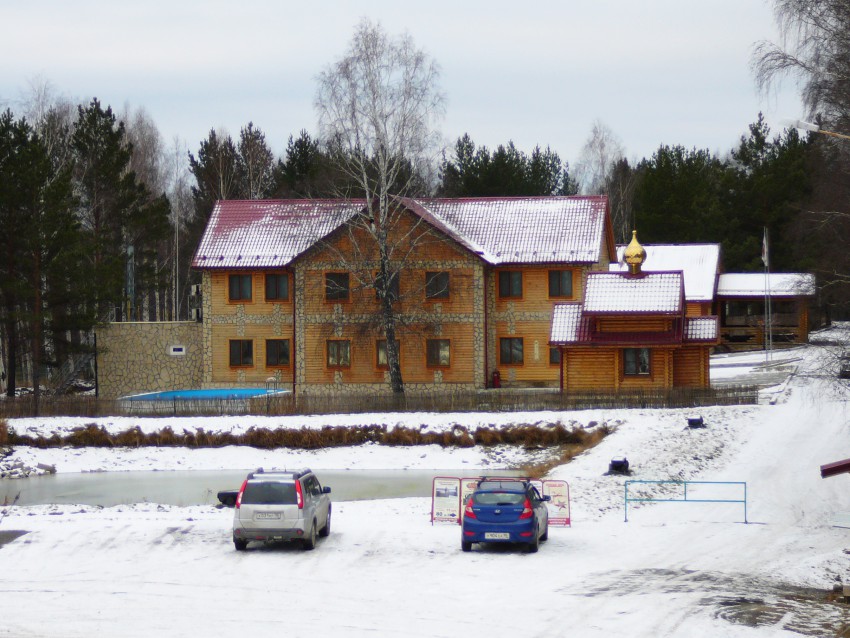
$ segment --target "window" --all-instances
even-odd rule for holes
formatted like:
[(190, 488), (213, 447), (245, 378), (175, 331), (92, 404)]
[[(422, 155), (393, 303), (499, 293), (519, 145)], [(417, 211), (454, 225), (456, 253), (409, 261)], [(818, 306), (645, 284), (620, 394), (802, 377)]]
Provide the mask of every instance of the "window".
[(518, 271), (502, 271), (498, 273), (499, 277), (499, 298), (522, 298), (522, 272)]
[[(390, 273), (390, 284), (387, 293), (393, 303), (398, 300), (400, 295), (399, 290), (399, 272)], [(380, 273), (378, 273), (375, 280), (376, 288), (376, 300), (380, 300), (380, 296), (379, 291), (382, 286), (382, 279)]]
[(571, 270), (552, 270), (548, 272), (549, 280), (549, 297), (572, 297), (573, 294), (572, 285), (573, 274)]
[(325, 282), (326, 300), (331, 301), (349, 301), (349, 273), (325, 273)]
[(266, 301), (289, 301), (289, 278), (288, 274), (266, 274), (265, 279), (265, 297)]
[(426, 272), (426, 299), (445, 299), (449, 297), (449, 272)]
[(252, 275), (229, 275), (229, 301), (252, 301)]
[(561, 362), (561, 353), (558, 347), (549, 347), (549, 363), (553, 365), (559, 365)]
[[(376, 364), (378, 368), (384, 369), (388, 368), (387, 343), (387, 339), (379, 339), (376, 344)], [(395, 339), (396, 348), (397, 352), (400, 352), (400, 342)]]
[(350, 341), (346, 340), (329, 340), (327, 343), (327, 366), (330, 368), (344, 368), (350, 366)]
[(426, 343), (426, 358), (427, 366), (432, 367), (446, 367), (450, 366), (450, 341), (446, 339), (429, 339)]
[(504, 365), (519, 365), (523, 364), (523, 338), (500, 338), (500, 363)]
[(249, 340), (230, 340), (229, 345), (230, 352), (229, 357), (230, 367), (245, 367), (253, 365), (253, 341)]
[(266, 367), (290, 366), (290, 341), (287, 339), (266, 340)]
[(646, 348), (628, 348), (624, 350), (624, 374), (629, 376), (642, 375), (650, 375), (650, 349)]

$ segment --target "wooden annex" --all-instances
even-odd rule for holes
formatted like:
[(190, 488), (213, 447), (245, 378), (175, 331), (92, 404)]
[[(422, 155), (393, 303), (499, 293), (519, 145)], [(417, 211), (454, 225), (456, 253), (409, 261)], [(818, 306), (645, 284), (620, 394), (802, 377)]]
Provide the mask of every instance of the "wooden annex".
[(551, 340), (560, 350), (563, 363), (560, 385), (564, 391), (659, 389), (675, 387), (706, 387), (710, 384), (709, 357), (711, 348), (718, 343), (718, 322), (716, 316), (701, 314), (705, 307), (696, 296), (687, 301), (684, 271), (649, 271), (642, 268), (648, 252), (637, 242), (636, 232), (632, 242), (622, 253), (627, 271), (613, 266), (609, 271), (589, 272), (584, 301), (557, 305), (553, 316)]

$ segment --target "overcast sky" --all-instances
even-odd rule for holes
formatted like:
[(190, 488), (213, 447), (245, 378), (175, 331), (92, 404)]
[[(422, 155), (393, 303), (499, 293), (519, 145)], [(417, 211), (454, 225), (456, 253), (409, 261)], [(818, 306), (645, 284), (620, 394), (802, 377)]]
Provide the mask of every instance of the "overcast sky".
[(511, 140), (522, 150), (548, 145), (570, 163), (575, 163), (595, 121), (601, 121), (618, 137), (630, 158), (650, 157), (660, 144), (679, 144), (724, 153), (732, 148), (761, 110), (776, 133), (786, 118), (803, 117), (795, 85), (789, 81), (777, 95), (759, 96), (751, 72), (752, 47), (758, 40), (778, 40), (771, 4), (764, 0), (575, 0), (516, 2), (467, 0), (416, 2), (397, 0), (230, 1), (206, 0), (31, 0), (4, 2), (0, 28), (0, 103), (18, 111), (21, 97), (36, 78), (49, 81), (60, 95), (86, 101), (95, 96), (118, 111), (143, 107), (157, 124), (167, 145), (178, 135), (194, 153), (211, 128), (225, 128), (235, 137), (249, 120), (264, 131), (274, 152), (283, 153), (289, 134), (317, 130), (313, 102), (317, 73), (343, 54), (361, 17), (378, 20), (391, 35), (406, 32), (439, 63), (448, 106), (441, 130), (448, 144), (467, 131), (476, 143), (492, 147)]

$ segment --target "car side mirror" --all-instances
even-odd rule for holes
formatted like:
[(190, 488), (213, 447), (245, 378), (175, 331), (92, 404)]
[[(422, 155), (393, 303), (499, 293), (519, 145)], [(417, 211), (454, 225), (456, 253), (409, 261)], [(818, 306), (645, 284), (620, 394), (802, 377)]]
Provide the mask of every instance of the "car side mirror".
[(541, 497), (541, 500), (545, 502), (551, 501), (551, 496), (549, 495), (545, 495)]
[(331, 492), (331, 488), (327, 486), (325, 486), (324, 488), (323, 486), (322, 493), (325, 494), (330, 494)]

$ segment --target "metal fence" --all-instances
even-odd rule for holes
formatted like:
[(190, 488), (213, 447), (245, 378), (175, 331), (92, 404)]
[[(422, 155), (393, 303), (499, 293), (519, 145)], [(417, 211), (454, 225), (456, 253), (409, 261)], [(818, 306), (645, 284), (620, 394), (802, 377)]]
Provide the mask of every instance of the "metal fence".
[(355, 395), (341, 393), (337, 395), (271, 395), (248, 399), (164, 400), (153, 405), (147, 401), (143, 410), (124, 401), (101, 399), (90, 396), (42, 396), (37, 405), (32, 395), (0, 400), (0, 419), (38, 416), (80, 416), (84, 417), (146, 415), (152, 416), (284, 415), (390, 412), (507, 412), (551, 410), (555, 411), (600, 408), (691, 408), (714, 405), (733, 405), (754, 404), (758, 403), (758, 389), (754, 386), (733, 386), (718, 388), (683, 388), (621, 391), (615, 392), (562, 393), (557, 390), (541, 389), (499, 389), (475, 391), (453, 391), (425, 394), (406, 393), (401, 395)]
[[(670, 480), (626, 480), (624, 488), (624, 521), (628, 523), (628, 509), (629, 503), (713, 503), (742, 504), (744, 509), (744, 523), (748, 523), (747, 508), (747, 483), (738, 481), (692, 481)], [(649, 496), (629, 494), (630, 486), (663, 486), (675, 488), (675, 494), (663, 497), (656, 495)], [(726, 495), (716, 496), (700, 494), (694, 494), (694, 487), (699, 488), (705, 486), (718, 486), (722, 488), (730, 487), (741, 495), (737, 498), (733, 498)], [(689, 486), (692, 486), (689, 494)]]

